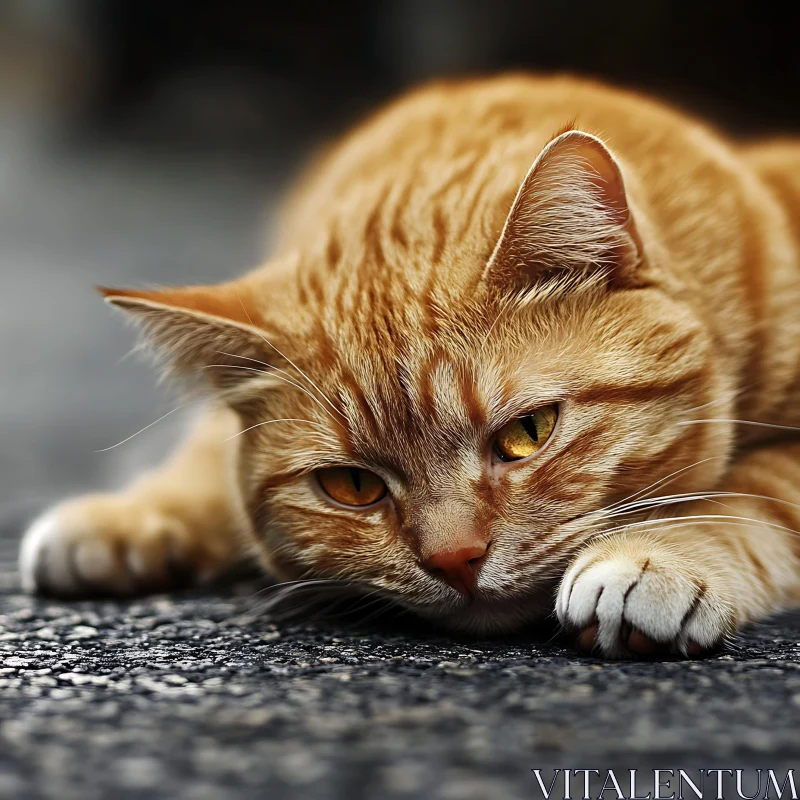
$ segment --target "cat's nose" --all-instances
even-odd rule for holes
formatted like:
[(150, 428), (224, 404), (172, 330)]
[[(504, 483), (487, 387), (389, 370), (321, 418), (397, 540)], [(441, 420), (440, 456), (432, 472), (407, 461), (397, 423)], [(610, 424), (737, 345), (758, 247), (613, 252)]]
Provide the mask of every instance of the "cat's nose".
[(464, 595), (471, 596), (476, 588), (479, 570), (485, 558), (489, 543), (475, 541), (472, 545), (453, 550), (438, 552), (424, 559), (422, 563), (423, 567), (433, 575), (444, 581)]

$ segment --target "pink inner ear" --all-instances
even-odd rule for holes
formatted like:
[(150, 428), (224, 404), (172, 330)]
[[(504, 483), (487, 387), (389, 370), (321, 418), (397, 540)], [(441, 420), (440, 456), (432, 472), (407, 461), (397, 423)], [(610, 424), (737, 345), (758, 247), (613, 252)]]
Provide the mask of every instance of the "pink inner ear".
[(112, 300), (116, 298), (153, 303), (169, 308), (197, 312), (246, 325), (258, 324), (257, 314), (252, 306), (250, 289), (242, 285), (225, 284), (217, 286), (204, 286), (160, 289), (154, 290), (116, 289), (96, 286), (104, 298)]
[(596, 188), (602, 192), (604, 204), (618, 214), (620, 223), (627, 221), (630, 217), (623, 180), (619, 168), (610, 153), (599, 141), (587, 136), (576, 134), (577, 139), (575, 153), (582, 163), (589, 179)]

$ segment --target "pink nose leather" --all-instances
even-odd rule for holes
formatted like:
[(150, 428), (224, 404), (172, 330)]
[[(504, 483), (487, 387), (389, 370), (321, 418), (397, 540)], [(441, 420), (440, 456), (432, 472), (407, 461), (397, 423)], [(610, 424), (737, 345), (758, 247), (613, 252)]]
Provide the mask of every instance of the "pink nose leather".
[(488, 544), (476, 542), (473, 546), (461, 548), (453, 551), (436, 553), (423, 561), (423, 566), (434, 575), (447, 583), (461, 593), (469, 596), (474, 593), (481, 564), (488, 548)]

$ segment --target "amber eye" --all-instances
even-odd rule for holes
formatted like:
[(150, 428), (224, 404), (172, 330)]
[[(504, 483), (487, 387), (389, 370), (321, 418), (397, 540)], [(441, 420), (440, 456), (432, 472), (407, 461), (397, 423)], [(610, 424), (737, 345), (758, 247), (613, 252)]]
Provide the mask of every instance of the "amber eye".
[(350, 506), (366, 506), (376, 502), (385, 496), (387, 489), (382, 479), (370, 471), (358, 468), (342, 467), (333, 467), (317, 470), (317, 476), (322, 489), (333, 499), (340, 503)]
[(555, 426), (558, 416), (557, 405), (549, 405), (536, 410), (525, 416), (513, 420), (501, 428), (497, 433), (494, 445), (494, 451), (499, 458), (504, 461), (513, 461), (526, 458), (534, 454), (543, 447), (550, 437)]

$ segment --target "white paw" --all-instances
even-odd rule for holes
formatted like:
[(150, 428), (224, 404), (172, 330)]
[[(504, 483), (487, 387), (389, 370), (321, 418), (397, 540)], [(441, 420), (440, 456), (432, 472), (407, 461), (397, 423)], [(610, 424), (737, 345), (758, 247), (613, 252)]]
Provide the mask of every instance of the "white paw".
[(21, 546), (19, 560), (19, 568), (22, 586), (25, 591), (31, 592), (51, 586), (67, 594), (75, 585), (75, 580), (71, 570), (68, 566), (68, 558), (65, 551), (66, 539), (60, 533), (57, 511), (50, 511), (36, 520), (25, 533)]
[(733, 626), (733, 611), (714, 591), (712, 580), (687, 559), (643, 538), (631, 541), (609, 542), (590, 548), (574, 562), (565, 575), (557, 595), (556, 610), (560, 623), (568, 630), (580, 633), (579, 647), (613, 658), (628, 657), (633, 654), (646, 655), (661, 651), (684, 655), (697, 655), (717, 647)]
[(26, 591), (71, 597), (96, 594), (125, 595), (156, 590), (183, 582), (192, 570), (186, 530), (179, 522), (149, 511), (141, 511), (113, 495), (98, 495), (75, 500), (50, 510), (33, 523), (24, 535), (20, 549), (19, 566), (22, 585)]

